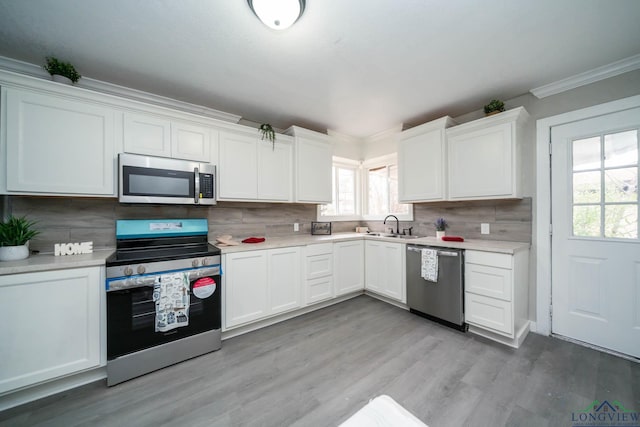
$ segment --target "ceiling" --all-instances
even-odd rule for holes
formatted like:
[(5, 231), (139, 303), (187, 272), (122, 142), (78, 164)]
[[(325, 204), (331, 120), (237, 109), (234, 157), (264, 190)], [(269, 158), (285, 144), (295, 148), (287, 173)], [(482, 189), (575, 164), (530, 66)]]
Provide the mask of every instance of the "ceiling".
[(457, 116), (480, 108), (492, 98), (508, 99), (538, 87), (640, 53), (640, 0), (368, 0), (308, 0), (304, 15), (291, 29), (277, 33), (259, 22), (244, 0), (0, 0), (0, 55), (40, 65), (50, 54), (74, 64), (81, 75), (240, 115), (248, 120), (284, 128), (294, 124), (318, 130), (329, 129), (355, 137), (366, 137), (404, 123), (415, 124), (445, 115)]

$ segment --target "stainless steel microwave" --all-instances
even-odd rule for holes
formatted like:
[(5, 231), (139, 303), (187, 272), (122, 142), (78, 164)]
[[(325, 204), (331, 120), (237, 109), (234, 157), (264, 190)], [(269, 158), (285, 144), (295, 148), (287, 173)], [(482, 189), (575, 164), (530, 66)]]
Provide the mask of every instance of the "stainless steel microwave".
[(216, 205), (215, 182), (215, 166), (210, 164), (181, 160), (121, 153), (118, 158), (119, 180), (119, 201), (125, 203), (189, 204), (204, 205)]

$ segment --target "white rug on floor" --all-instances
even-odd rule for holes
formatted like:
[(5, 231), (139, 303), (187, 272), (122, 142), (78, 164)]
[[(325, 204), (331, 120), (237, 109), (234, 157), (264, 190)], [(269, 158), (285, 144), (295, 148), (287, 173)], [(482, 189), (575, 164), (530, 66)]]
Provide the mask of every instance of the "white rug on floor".
[(429, 427), (396, 402), (390, 397), (386, 395), (382, 395), (373, 399), (366, 405), (344, 422), (338, 427), (370, 427), (374, 426), (381, 427), (397, 427), (401, 426), (405, 427)]

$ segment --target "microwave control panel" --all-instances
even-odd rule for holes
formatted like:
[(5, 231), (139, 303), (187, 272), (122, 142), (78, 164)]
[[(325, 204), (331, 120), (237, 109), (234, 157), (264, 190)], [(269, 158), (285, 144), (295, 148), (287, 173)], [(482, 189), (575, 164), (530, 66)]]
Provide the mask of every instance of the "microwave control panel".
[(214, 199), (214, 183), (213, 174), (200, 174), (200, 198), (209, 199)]

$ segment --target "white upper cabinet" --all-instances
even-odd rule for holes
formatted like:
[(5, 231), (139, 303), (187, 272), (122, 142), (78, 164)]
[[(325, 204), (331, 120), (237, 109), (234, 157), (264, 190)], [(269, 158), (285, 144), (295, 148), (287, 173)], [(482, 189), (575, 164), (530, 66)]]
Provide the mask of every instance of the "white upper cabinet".
[(522, 125), (529, 115), (522, 106), (502, 113), (450, 128), (447, 134), (449, 200), (521, 198), (521, 153)]
[(219, 200), (244, 200), (279, 201), (284, 202), (292, 200), (293, 154), (293, 147), (292, 138), (285, 135), (277, 135), (275, 145), (259, 138), (257, 130), (252, 129), (248, 131), (221, 131), (219, 141), (218, 190)]
[(400, 201), (406, 203), (413, 202), (438, 201), (446, 199), (446, 173), (447, 157), (446, 152), (445, 129), (455, 123), (450, 117), (446, 116), (437, 120), (412, 128), (401, 133), (398, 140), (399, 197)]
[(3, 87), (2, 94), (6, 108), (2, 115), (2, 151), (6, 151), (6, 174), (0, 182), (5, 181), (6, 194), (80, 195), (99, 196), (115, 196), (115, 110), (97, 103), (75, 99), (65, 96)]
[(332, 203), (332, 148), (328, 136), (292, 125), (285, 133), (295, 137), (295, 159), (294, 180), (295, 184), (294, 201), (304, 203)]
[(190, 124), (150, 114), (124, 113), (124, 151), (131, 153), (190, 160), (201, 162), (209, 162), (211, 157), (210, 152), (211, 128), (194, 124)]

